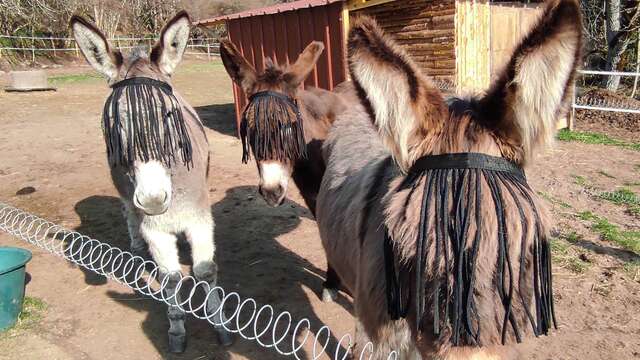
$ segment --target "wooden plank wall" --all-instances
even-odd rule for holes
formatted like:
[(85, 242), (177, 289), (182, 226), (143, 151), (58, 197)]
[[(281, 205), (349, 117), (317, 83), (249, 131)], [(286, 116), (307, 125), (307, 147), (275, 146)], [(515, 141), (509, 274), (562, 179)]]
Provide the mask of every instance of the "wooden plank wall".
[(536, 4), (526, 6), (523, 4), (492, 4), (491, 9), (492, 32), (491, 41), (491, 59), (492, 57), (491, 72), (493, 77), (504, 67), (511, 56), (515, 48), (535, 23), (542, 12), (542, 4)]
[(455, 28), (455, 0), (399, 0), (350, 12), (351, 20), (360, 15), (366, 15), (374, 17), (385, 31), (398, 41), (425, 73), (437, 79), (452, 83), (455, 79), (455, 50), (454, 46)]
[(456, 31), (455, 38), (456, 60), (456, 87), (458, 93), (479, 92), (487, 89), (490, 83), (491, 57), (490, 59), (491, 17), (489, 0), (456, 0)]

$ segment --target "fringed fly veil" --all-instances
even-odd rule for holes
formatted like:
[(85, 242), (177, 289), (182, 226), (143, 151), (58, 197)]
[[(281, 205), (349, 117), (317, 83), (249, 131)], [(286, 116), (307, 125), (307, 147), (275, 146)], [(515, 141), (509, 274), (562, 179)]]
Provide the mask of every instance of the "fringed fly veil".
[(111, 166), (131, 167), (136, 160), (147, 162), (151, 160), (161, 161), (165, 166), (170, 167), (176, 162), (176, 155), (179, 155), (184, 165), (188, 167), (192, 166), (192, 146), (180, 104), (174, 94), (170, 85), (164, 82), (149, 78), (137, 77), (123, 80), (113, 85), (111, 94), (105, 104), (103, 114), (103, 129), (107, 150), (107, 155)]
[(243, 146), (243, 164), (250, 160), (250, 150), (252, 150), (256, 160), (279, 160), (284, 161), (289, 160), (294, 161), (301, 158), (306, 158), (306, 145), (301, 114), (296, 102), (284, 94), (271, 91), (263, 91), (251, 96), (243, 114), (240, 126), (240, 134)]
[[(523, 171), (519, 167), (505, 159), (476, 153), (429, 156), (419, 159), (398, 190), (409, 189), (413, 194), (419, 185), (424, 185), (415, 259), (402, 261), (399, 250), (387, 232), (384, 245), (387, 298), (389, 314), (392, 319), (406, 318), (411, 297), (415, 303), (417, 327), (421, 331), (431, 328), (436, 339), (446, 330), (452, 346), (482, 346), (481, 335), (483, 326), (493, 326), (494, 319), (480, 319), (476, 301), (477, 291), (484, 291), (490, 297), (497, 293), (501, 303), (495, 313), (502, 312), (499, 335), (505, 345), (508, 330), (518, 343), (522, 338), (522, 329), (518, 325), (529, 323), (534, 335), (546, 334), (551, 326), (555, 326), (552, 292), (551, 255), (540, 217)], [(491, 287), (478, 290), (476, 286), (478, 261), (497, 269), (490, 280)], [(509, 215), (510, 222), (517, 218), (522, 228), (522, 238), (510, 237), (506, 221), (505, 201), (515, 205), (517, 214)], [(475, 236), (469, 236), (470, 228), (483, 229), (483, 217), (488, 211), (495, 212), (497, 228), (488, 230), (489, 234), (495, 234), (494, 238), (485, 238), (480, 231), (475, 231)], [(477, 258), (481, 246), (495, 246), (496, 258)], [(428, 256), (433, 259), (434, 268), (426, 268)], [(483, 193), (488, 187), (492, 201)], [(519, 256), (511, 247), (520, 247)], [(527, 214), (534, 217), (533, 221), (527, 221)], [(408, 293), (412, 287), (416, 289), (414, 294)], [(432, 305), (427, 309), (426, 301)]]

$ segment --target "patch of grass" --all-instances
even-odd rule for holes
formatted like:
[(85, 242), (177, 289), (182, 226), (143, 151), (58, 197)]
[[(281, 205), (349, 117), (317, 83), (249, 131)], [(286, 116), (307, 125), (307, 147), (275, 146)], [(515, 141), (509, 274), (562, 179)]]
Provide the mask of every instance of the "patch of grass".
[(616, 179), (617, 178), (613, 176), (602, 170), (598, 171), (598, 173), (599, 174), (608, 178), (612, 179)]
[(626, 182), (625, 181), (624, 186), (632, 187), (630, 186), (640, 186), (640, 182), (636, 181), (638, 182)]
[(600, 194), (600, 198), (601, 198), (617, 205), (626, 206), (627, 208), (627, 213), (631, 215), (636, 217), (640, 216), (640, 196), (636, 195), (634, 192), (627, 188), (617, 189), (615, 192), (607, 192)]
[(614, 146), (631, 149), (636, 151), (640, 151), (640, 143), (630, 143), (620, 140), (612, 138), (604, 134), (589, 132), (571, 131), (567, 129), (563, 129), (559, 131), (557, 136), (560, 141), (568, 141), (579, 142), (587, 144), (598, 144)]
[(550, 247), (552, 252), (552, 260), (561, 266), (566, 268), (575, 273), (583, 273), (589, 268), (591, 264), (581, 259), (579, 255), (572, 251), (571, 245), (566, 241), (561, 238), (553, 238), (550, 243)]
[(623, 270), (635, 281), (639, 281), (640, 283), (640, 261), (630, 261), (632, 262), (628, 262), (623, 265)]
[(635, 206), (640, 205), (640, 197), (635, 194), (634, 192), (627, 188), (622, 188), (612, 192), (605, 192), (600, 194), (600, 198), (604, 199), (617, 205), (622, 205)]
[(92, 81), (103, 79), (100, 75), (93, 73), (87, 73), (83, 74), (76, 74), (58, 75), (49, 77), (50, 84), (55, 85), (63, 85), (83, 82)]
[(617, 225), (610, 223), (606, 218), (598, 216), (588, 211), (577, 214), (581, 220), (592, 222), (591, 229), (594, 231), (604, 240), (614, 243), (626, 249), (640, 254), (640, 231), (629, 231), (620, 229)]
[(572, 208), (573, 207), (569, 204), (561, 200), (554, 197), (550, 194), (546, 193), (547, 192), (538, 191), (538, 195), (540, 195), (540, 196), (554, 205), (557, 205), (563, 208), (568, 209)]
[(640, 218), (640, 205), (636, 205), (632, 206), (629, 206), (627, 209), (627, 213), (632, 216), (639, 218)]
[(582, 240), (583, 240), (583, 236), (580, 234), (574, 231), (570, 231), (572, 232), (561, 234), (561, 238), (562, 238), (568, 242), (573, 244), (577, 243)]
[(594, 187), (591, 183), (586, 177), (579, 175), (572, 175), (572, 176), (574, 179), (574, 184), (589, 189), (594, 188)]
[(28, 329), (38, 324), (42, 319), (48, 307), (44, 301), (38, 298), (26, 296), (24, 300), (22, 310), (14, 327), (2, 333), (11, 336), (20, 331)]

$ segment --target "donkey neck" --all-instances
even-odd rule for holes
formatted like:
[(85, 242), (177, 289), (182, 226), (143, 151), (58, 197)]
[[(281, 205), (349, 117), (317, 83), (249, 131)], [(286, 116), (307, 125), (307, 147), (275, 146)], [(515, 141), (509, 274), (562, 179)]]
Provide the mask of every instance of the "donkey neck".
[(342, 112), (345, 106), (338, 95), (326, 90), (315, 88), (309, 88), (298, 93), (298, 100), (304, 126), (304, 133), (307, 150), (307, 157), (296, 161), (293, 168), (292, 177), (310, 211), (315, 217), (316, 199), (326, 167), (322, 152), (322, 146), (337, 115)]

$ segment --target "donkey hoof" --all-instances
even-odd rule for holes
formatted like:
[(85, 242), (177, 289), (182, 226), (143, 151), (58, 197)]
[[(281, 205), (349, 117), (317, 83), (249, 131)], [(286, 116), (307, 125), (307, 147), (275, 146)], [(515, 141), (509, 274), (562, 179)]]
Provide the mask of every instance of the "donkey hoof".
[(329, 303), (334, 302), (337, 300), (338, 292), (336, 289), (324, 288), (323, 287), (322, 296), (322, 301), (326, 303)]
[(217, 335), (218, 341), (220, 345), (225, 347), (230, 346), (232, 345), (234, 341), (234, 337), (231, 333), (224, 329), (217, 329)]
[(186, 345), (186, 335), (181, 335), (169, 334), (169, 352), (174, 353), (182, 353), (185, 351)]

